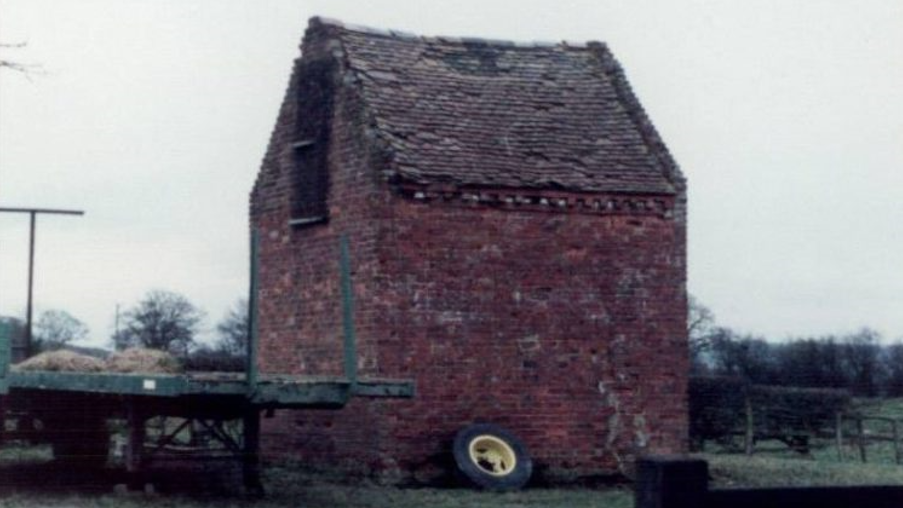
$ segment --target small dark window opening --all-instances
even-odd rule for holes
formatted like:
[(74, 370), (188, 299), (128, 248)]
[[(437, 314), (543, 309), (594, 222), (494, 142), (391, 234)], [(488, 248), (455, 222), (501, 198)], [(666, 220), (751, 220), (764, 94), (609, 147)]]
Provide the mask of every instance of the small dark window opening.
[(335, 88), (335, 62), (331, 59), (302, 62), (299, 72), (297, 112), (295, 135), (290, 147), (295, 181), (291, 223), (294, 227), (322, 223), (328, 220), (328, 209), (329, 181), (328, 158)]

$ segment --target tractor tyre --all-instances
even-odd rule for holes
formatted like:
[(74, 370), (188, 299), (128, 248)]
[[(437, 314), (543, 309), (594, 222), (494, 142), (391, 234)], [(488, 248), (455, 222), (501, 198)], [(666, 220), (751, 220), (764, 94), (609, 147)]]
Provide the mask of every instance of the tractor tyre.
[(500, 491), (521, 489), (529, 480), (532, 473), (532, 462), (522, 442), (512, 434), (499, 426), (491, 424), (474, 424), (461, 429), (454, 438), (453, 453), (457, 468), (470, 483), (481, 488)]

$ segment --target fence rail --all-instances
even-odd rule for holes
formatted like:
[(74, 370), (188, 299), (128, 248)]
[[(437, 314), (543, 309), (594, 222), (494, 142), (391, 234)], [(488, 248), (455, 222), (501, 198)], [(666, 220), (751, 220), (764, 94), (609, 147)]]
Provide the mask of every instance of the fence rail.
[[(899, 466), (903, 461), (903, 445), (901, 441), (900, 431), (903, 424), (903, 420), (885, 417), (837, 414), (835, 440), (839, 460), (843, 462), (846, 458), (844, 451), (846, 445), (843, 431), (844, 421), (852, 422), (856, 431), (851, 440), (853, 445), (857, 448), (860, 462), (868, 462), (868, 456), (867, 447), (870, 442), (891, 442), (893, 448), (894, 462)], [(890, 434), (882, 434), (865, 431), (867, 422), (880, 422), (890, 427)]]
[[(812, 448), (825, 448), (833, 445), (837, 451), (837, 459), (842, 462), (851, 459), (845, 450), (852, 447), (859, 461), (864, 463), (869, 461), (868, 446), (877, 443), (890, 443), (893, 450), (893, 461), (898, 465), (903, 464), (903, 419), (868, 415), (837, 413), (832, 427), (780, 433), (769, 433), (757, 432), (755, 416), (751, 406), (747, 404), (744, 410), (744, 425), (742, 430), (735, 431), (732, 435), (741, 437), (743, 441), (743, 450), (746, 455), (753, 455), (757, 450), (757, 442), (772, 439), (779, 440), (792, 449), (807, 454)], [(866, 425), (870, 423), (878, 423), (884, 426), (885, 433), (875, 431), (876, 425)], [(821, 443), (813, 442), (813, 438), (820, 439)], [(759, 445), (758, 451), (763, 451)]]

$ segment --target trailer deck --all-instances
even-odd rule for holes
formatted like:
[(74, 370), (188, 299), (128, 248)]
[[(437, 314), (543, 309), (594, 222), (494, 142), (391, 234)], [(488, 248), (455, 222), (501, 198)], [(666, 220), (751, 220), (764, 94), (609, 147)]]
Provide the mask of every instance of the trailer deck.
[[(242, 463), (244, 486), (250, 494), (263, 494), (259, 471), (260, 417), (278, 409), (340, 409), (354, 397), (413, 397), (414, 384), (407, 380), (358, 378), (348, 247), (346, 238), (340, 240), (340, 263), (344, 359), (342, 376), (312, 376), (259, 373), (257, 362), (257, 285), (256, 239), (252, 236), (249, 310), (250, 324), (246, 370), (241, 373), (194, 372), (172, 374), (38, 371), (10, 369), (11, 340), (4, 325), (0, 328), (0, 437), (50, 442), (57, 459), (82, 469), (89, 465), (103, 467), (107, 460), (110, 440), (106, 422), (111, 419), (126, 421), (127, 437), (125, 467), (136, 485), (142, 483), (142, 474), (152, 458), (179, 440), (186, 429), (206, 429), (220, 455), (225, 451)], [(152, 440), (148, 437), (148, 421), (177, 417), (178, 422), (172, 426), (162, 425)], [(5, 423), (7, 413), (16, 415), (15, 431), (10, 432)]]
[(353, 396), (375, 397), (411, 397), (413, 393), (412, 383), (401, 380), (381, 379), (362, 379), (352, 382), (343, 377), (268, 375), (261, 375), (251, 388), (244, 373), (228, 373), (200, 372), (168, 375), (60, 372), (40, 371), (12, 371), (1, 381), (0, 394), (18, 390), (90, 393), (100, 395), (135, 396), (176, 399), (197, 396), (217, 396), (225, 398), (235, 398), (262, 408), (304, 408), (313, 405), (342, 407)]

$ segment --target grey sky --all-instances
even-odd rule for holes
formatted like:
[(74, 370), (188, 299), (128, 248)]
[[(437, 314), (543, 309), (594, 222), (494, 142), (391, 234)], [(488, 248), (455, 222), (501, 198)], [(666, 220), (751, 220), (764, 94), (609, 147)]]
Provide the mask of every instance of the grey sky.
[[(771, 337), (848, 331), (868, 325), (890, 338), (903, 337), (903, 272), (900, 268), (903, 215), (903, 3), (896, 1), (813, 1), (759, 0), (755, 2), (487, 1), (410, 2), (161, 0), (54, 1), (0, 0), (0, 42), (28, 41), (28, 48), (3, 56), (42, 64), (46, 74), (29, 81), (9, 72), (0, 72), (0, 205), (84, 208), (83, 218), (39, 218), (36, 295), (37, 309), (64, 308), (90, 325), (94, 344), (104, 344), (111, 333), (116, 303), (129, 307), (152, 287), (179, 291), (209, 312), (209, 329), (247, 288), (247, 197), (272, 127), (307, 18), (318, 14), (358, 24), (423, 33), (524, 40), (604, 40), (612, 47), (652, 119), (690, 180), (689, 290), (715, 311), (721, 324)], [(0, 216), (0, 315), (24, 313), (28, 222), (21, 216)]]

